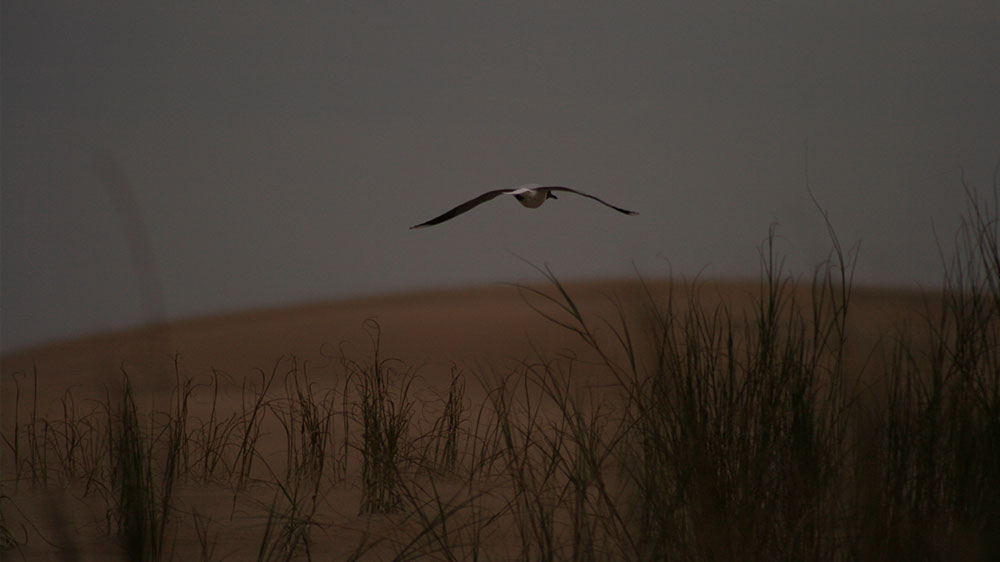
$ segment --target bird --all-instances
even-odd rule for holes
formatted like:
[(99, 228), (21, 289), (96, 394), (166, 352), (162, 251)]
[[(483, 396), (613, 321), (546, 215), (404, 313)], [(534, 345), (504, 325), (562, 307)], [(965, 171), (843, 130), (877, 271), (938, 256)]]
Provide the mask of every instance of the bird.
[(638, 215), (637, 212), (628, 210), (612, 205), (597, 197), (568, 187), (556, 186), (541, 186), (537, 184), (528, 184), (514, 188), (491, 190), (463, 203), (444, 213), (426, 222), (412, 226), (410, 229), (426, 228), (449, 220), (501, 195), (511, 195), (526, 208), (536, 208), (540, 206), (548, 199), (558, 199), (554, 192), (568, 192), (592, 199), (619, 212), (628, 215)]

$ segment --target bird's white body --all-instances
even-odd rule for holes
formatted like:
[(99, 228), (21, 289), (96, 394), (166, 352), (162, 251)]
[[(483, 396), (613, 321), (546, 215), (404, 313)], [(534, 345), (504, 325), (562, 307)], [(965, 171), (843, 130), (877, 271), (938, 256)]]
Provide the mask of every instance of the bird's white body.
[(550, 192), (535, 189), (537, 185), (517, 187), (507, 193), (512, 195), (524, 206), (528, 208), (536, 208), (541, 206), (550, 195)]

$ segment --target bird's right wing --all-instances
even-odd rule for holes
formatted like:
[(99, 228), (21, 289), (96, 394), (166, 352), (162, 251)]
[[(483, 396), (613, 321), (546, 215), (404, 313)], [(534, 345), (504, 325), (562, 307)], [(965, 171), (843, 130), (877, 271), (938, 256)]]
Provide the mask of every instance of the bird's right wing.
[(487, 192), (473, 199), (461, 204), (437, 217), (423, 223), (410, 227), (412, 229), (429, 227), (446, 221), (470, 210), (475, 207), (500, 195), (512, 192), (508, 189), (500, 189)]

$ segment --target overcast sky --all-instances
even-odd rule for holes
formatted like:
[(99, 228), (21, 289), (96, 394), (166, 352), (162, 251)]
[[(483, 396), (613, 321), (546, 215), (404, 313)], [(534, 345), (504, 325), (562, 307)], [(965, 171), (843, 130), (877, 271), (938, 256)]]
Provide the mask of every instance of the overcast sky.
[[(538, 280), (519, 258), (550, 266), (562, 279), (645, 276), (755, 277), (759, 246), (775, 222), (789, 271), (806, 277), (829, 250), (821, 217), (808, 198), (806, 176), (845, 244), (861, 243), (857, 282), (909, 286), (938, 284), (942, 269), (934, 234), (949, 244), (964, 204), (959, 170), (979, 188), (988, 188), (1000, 153), (1000, 7), (996, 0), (885, 2), (504, 2), (267, 2), (62, 2), (5, 0), (2, 4), (2, 350), (141, 323), (157, 315), (175, 318), (313, 300), (417, 289)], [(529, 211), (504, 197), (431, 229), (408, 229), (483, 191), (531, 182), (572, 186), (642, 214), (632, 218), (571, 195)]]

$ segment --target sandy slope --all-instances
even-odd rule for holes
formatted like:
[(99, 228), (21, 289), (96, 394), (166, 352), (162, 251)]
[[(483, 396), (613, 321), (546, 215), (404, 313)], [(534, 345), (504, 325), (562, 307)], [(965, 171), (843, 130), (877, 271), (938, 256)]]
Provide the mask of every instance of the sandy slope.
[[(48, 388), (82, 384), (94, 380), (116, 379), (123, 368), (136, 375), (153, 366), (170, 365), (175, 355), (186, 369), (200, 373), (211, 367), (233, 374), (270, 368), (279, 357), (293, 355), (300, 359), (324, 364), (341, 355), (341, 351), (365, 353), (371, 350), (371, 331), (366, 320), (376, 320), (381, 329), (382, 352), (419, 368), (533, 357), (532, 346), (551, 351), (578, 346), (575, 337), (543, 318), (530, 305), (538, 305), (550, 312), (557, 312), (552, 305), (515, 286), (499, 286), (452, 291), (428, 292), (319, 303), (182, 321), (165, 326), (106, 334), (24, 350), (0, 357), (0, 370), (6, 379), (14, 372), (30, 373), (36, 367)], [(887, 289), (854, 288), (850, 320), (858, 348), (868, 348), (899, 319), (925, 309), (925, 297), (916, 292)], [(616, 319), (615, 302), (620, 302), (633, 317), (648, 303), (641, 286), (631, 281), (573, 283), (566, 286), (581, 310), (593, 319)], [(738, 309), (760, 289), (756, 283), (724, 282), (701, 282), (698, 289), (701, 302), (713, 305), (723, 301)], [(661, 304), (667, 300), (668, 284), (654, 281), (648, 284), (654, 299)], [(689, 286), (674, 287), (676, 300), (686, 302)], [(551, 295), (557, 294), (551, 286), (534, 286)], [(809, 294), (801, 288), (799, 299)]]
[[(226, 374), (237, 387), (244, 378), (259, 379), (258, 370), (267, 373), (285, 356), (284, 370), (292, 356), (307, 366), (316, 381), (338, 380), (341, 356), (363, 361), (371, 357), (373, 328), (367, 320), (376, 320), (380, 328), (382, 357), (395, 357), (420, 373), (422, 386), (444, 389), (454, 368), (472, 374), (503, 370), (518, 362), (574, 353), (586, 360), (588, 352), (576, 335), (544, 318), (534, 307), (559, 315), (555, 307), (528, 291), (507, 285), (445, 292), (427, 292), (322, 303), (191, 320), (154, 328), (102, 335), (30, 349), (3, 357), (0, 361), (4, 435), (9, 435), (16, 415), (23, 425), (31, 405), (28, 399), (34, 380), (28, 375), (37, 369), (39, 417), (58, 416), (64, 404), (58, 400), (70, 388), (78, 405), (88, 397), (101, 397), (106, 385), (114, 386), (124, 369), (141, 390), (143, 403), (168, 404), (173, 383), (173, 357), (177, 358), (181, 374), (203, 380), (215, 369)], [(881, 356), (877, 343), (891, 334), (891, 327), (925, 309), (925, 298), (918, 293), (881, 289), (854, 289), (850, 321), (850, 362), (859, 369)], [(573, 283), (566, 287), (604, 339), (614, 335), (603, 319), (615, 322), (620, 307), (636, 328), (642, 325), (643, 309), (648, 303), (642, 286), (630, 281)], [(20, 487), (15, 495), (19, 506), (38, 519), (51, 522), (61, 517), (90, 522), (89, 531), (75, 540), (97, 560), (111, 546), (94, 538), (101, 510), (93, 504), (43, 492), (32, 492)], [(238, 506), (226, 490), (205, 486), (177, 491), (188, 505), (203, 505), (203, 512), (221, 521), (226, 513), (260, 513), (260, 506)], [(732, 310), (741, 310), (759, 289), (757, 283), (704, 283), (700, 283), (699, 300), (710, 307), (723, 302)], [(349, 547), (356, 538), (358, 489), (349, 487), (337, 493), (326, 519), (350, 532)], [(238, 533), (246, 534), (250, 543), (258, 540), (255, 529), (262, 526), (259, 515), (240, 520), (235, 532), (231, 526), (219, 546), (237, 557), (255, 555), (251, 548), (240, 550)], [(658, 282), (647, 285), (655, 301), (666, 302), (670, 285)], [(37, 540), (25, 550), (36, 556), (59, 554)], [(687, 301), (688, 285), (674, 285), (675, 300), (681, 307)], [(223, 403), (238, 409), (238, 397), (229, 394)], [(483, 400), (472, 388), (466, 397), (473, 403)], [(180, 537), (196, 552), (195, 537)], [(809, 291), (800, 287), (796, 298), (806, 299)], [(553, 286), (539, 286), (547, 294), (556, 294)], [(22, 396), (15, 409), (16, 383)], [(60, 525), (50, 524), (51, 532), (57, 533)], [(280, 442), (269, 445), (280, 450)]]
[[(33, 365), (46, 377), (70, 377), (60, 384), (117, 374), (121, 366), (133, 371), (176, 355), (187, 368), (196, 370), (213, 367), (232, 373), (268, 367), (281, 356), (294, 355), (302, 360), (321, 361), (327, 356), (339, 356), (341, 348), (367, 352), (372, 345), (366, 321), (375, 320), (381, 328), (382, 351), (413, 365), (445, 363), (476, 358), (520, 357), (529, 337), (558, 338), (549, 324), (529, 307), (517, 287), (499, 286), (444, 292), (429, 292), (320, 303), (182, 321), (161, 327), (106, 334), (21, 351), (2, 357), (2, 372), (30, 371)], [(588, 283), (572, 287), (588, 309), (604, 300), (602, 294), (634, 290), (631, 283)]]
[[(204, 381), (216, 370), (237, 389), (244, 380), (258, 381), (261, 373), (290, 369), (293, 361), (321, 380), (334, 380), (342, 374), (341, 357), (363, 362), (372, 358), (374, 336), (380, 337), (380, 357), (401, 360), (394, 366), (416, 370), (427, 388), (445, 389), (454, 369), (475, 377), (508, 369), (521, 363), (568, 355), (587, 360), (596, 358), (577, 335), (545, 318), (540, 311), (566, 322), (569, 315), (533, 291), (558, 298), (558, 291), (550, 284), (527, 287), (499, 286), (450, 291), (433, 291), (321, 303), (188, 320), (164, 326), (111, 333), (31, 349), (0, 357), (1, 427), (11, 428), (18, 388), (21, 396), (18, 408), (23, 418), (29, 407), (37, 407), (39, 416), (61, 415), (65, 393), (70, 390), (77, 402), (104, 398), (107, 388), (117, 386), (124, 372), (152, 404), (167, 404), (178, 375)], [(642, 325), (652, 301), (662, 309), (672, 297), (677, 314), (682, 314), (691, 293), (691, 284), (658, 282), (606, 281), (569, 283), (566, 288), (598, 337), (616, 351), (613, 328), (620, 325), (619, 308), (633, 326), (632, 336), (641, 346), (645, 341)], [(922, 293), (887, 289), (855, 288), (852, 294), (847, 358), (854, 372), (870, 372), (883, 357), (897, 327), (921, 321), (931, 302)], [(759, 284), (743, 282), (698, 282), (696, 299), (707, 310), (723, 304), (739, 316), (754, 314), (748, 306), (760, 291)], [(809, 298), (808, 287), (796, 287), (795, 297), (805, 303)], [(31, 404), (26, 398), (37, 390), (37, 403)], [(472, 390), (472, 401), (482, 399)], [(35, 371), (38, 387), (33, 388)]]

